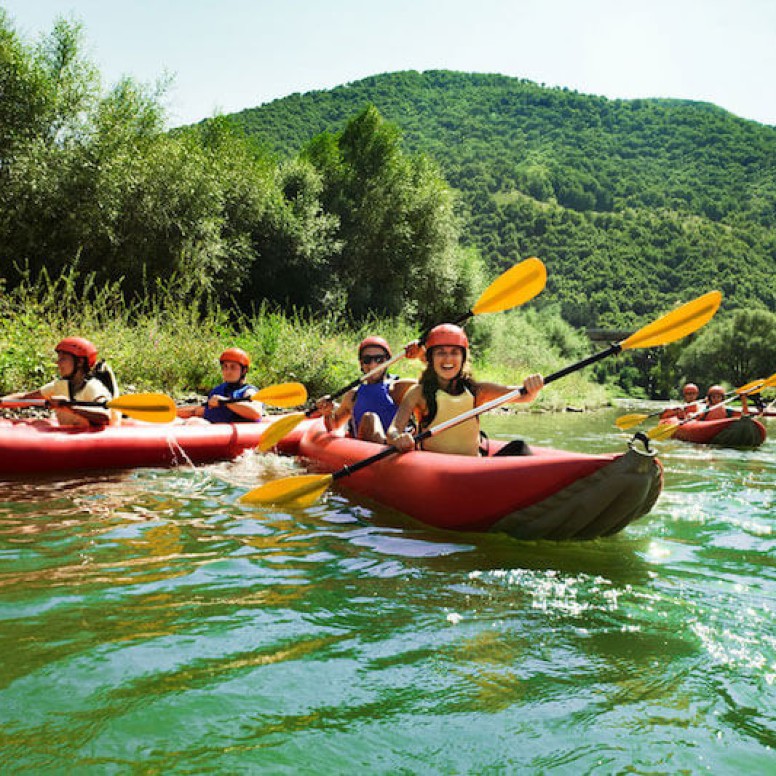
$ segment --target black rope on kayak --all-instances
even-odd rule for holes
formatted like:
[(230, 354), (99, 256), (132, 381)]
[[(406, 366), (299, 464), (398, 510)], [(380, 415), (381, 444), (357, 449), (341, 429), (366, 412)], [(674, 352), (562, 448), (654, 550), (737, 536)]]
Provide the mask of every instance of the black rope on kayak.
[(650, 446), (650, 439), (646, 433), (640, 431), (635, 433), (632, 439), (629, 443), (629, 447), (633, 448), (636, 442), (639, 441), (643, 443), (646, 453), (651, 455), (655, 453)]

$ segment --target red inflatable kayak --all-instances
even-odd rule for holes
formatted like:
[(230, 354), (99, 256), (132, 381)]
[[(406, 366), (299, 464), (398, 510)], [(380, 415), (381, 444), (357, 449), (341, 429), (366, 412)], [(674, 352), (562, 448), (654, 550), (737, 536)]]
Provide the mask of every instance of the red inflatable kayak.
[[(77, 428), (58, 426), (55, 421), (0, 420), (0, 475), (144, 467), (167, 467), (189, 463), (198, 464), (231, 459), (256, 446), (263, 432), (277, 417), (270, 417), (257, 423), (213, 424), (168, 424), (142, 423), (125, 420), (120, 426), (81, 430)], [(278, 446), (282, 452), (294, 453), (305, 427), (303, 423)]]
[[(622, 455), (591, 455), (532, 447), (530, 456), (492, 456), (503, 444), (492, 440), (488, 457), (470, 457), (419, 451), (389, 457), (340, 480), (346, 487), (433, 526), (450, 530), (501, 531), (522, 539), (589, 539), (614, 534), (651, 510), (662, 488), (662, 468), (653, 455), (632, 448)], [(300, 454), (315, 461), (320, 469), (331, 472), (377, 453), (381, 446), (328, 433), (321, 422), (312, 422), (302, 435), (299, 445)]]
[(665, 422), (678, 426), (672, 437), (679, 440), (703, 444), (711, 444), (728, 447), (747, 448), (757, 447), (763, 444), (766, 439), (767, 434), (765, 426), (759, 421), (747, 416), (714, 420), (693, 420), (680, 423), (673, 419)]

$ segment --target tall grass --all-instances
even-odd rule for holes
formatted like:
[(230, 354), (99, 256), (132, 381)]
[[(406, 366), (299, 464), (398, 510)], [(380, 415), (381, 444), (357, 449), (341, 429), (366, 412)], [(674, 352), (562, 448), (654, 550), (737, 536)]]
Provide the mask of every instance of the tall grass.
[[(116, 372), (121, 391), (162, 391), (177, 398), (205, 392), (221, 381), (217, 357), (226, 346), (240, 346), (254, 358), (249, 380), (260, 387), (293, 379), (305, 383), (311, 396), (319, 396), (349, 383), (358, 373), (356, 346), (365, 335), (377, 332), (398, 348), (416, 338), (419, 332), (403, 319), (375, 319), (357, 325), (339, 313), (312, 317), (300, 312), (284, 313), (263, 305), (248, 315), (223, 309), (202, 293), (195, 293), (183, 278), (173, 278), (150, 289), (142, 299), (126, 302), (117, 284), (100, 286), (73, 271), (55, 279), (44, 275), (26, 280), (8, 295), (0, 296), (0, 393), (34, 388), (55, 376), (54, 347), (63, 336), (81, 335), (91, 339)], [(514, 384), (530, 372), (547, 373), (590, 351), (587, 343), (552, 311), (528, 311), (478, 317), (469, 325), (475, 378)], [(606, 403), (605, 389), (589, 382), (583, 375), (573, 375), (543, 391), (538, 406), (556, 410), (569, 405), (591, 407)], [(424, 366), (420, 362), (403, 360), (392, 370), (403, 376), (417, 377)]]

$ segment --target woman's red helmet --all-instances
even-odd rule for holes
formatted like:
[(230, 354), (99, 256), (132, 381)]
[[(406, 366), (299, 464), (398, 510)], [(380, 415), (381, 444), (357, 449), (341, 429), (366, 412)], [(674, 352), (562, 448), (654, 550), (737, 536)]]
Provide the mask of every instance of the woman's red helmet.
[(90, 369), (96, 364), (98, 357), (98, 351), (95, 345), (90, 341), (81, 337), (67, 337), (60, 341), (55, 348), (55, 352), (62, 352), (67, 353), (77, 358), (85, 358)]
[(223, 351), (219, 358), (219, 363), (223, 363), (225, 361), (229, 361), (237, 363), (244, 367), (247, 370), (250, 366), (250, 358), (247, 352), (240, 348), (234, 347), (230, 347)]
[(682, 390), (683, 394), (690, 392), (699, 393), (699, 389), (697, 385), (691, 382), (689, 382), (684, 385)]
[(715, 384), (710, 387), (707, 394), (709, 397), (713, 394), (725, 396), (725, 390), (723, 386), (718, 384)]
[(442, 324), (432, 328), (425, 340), (424, 344), (427, 351), (434, 347), (441, 346), (458, 346), (468, 352), (469, 346), (468, 338), (462, 328), (453, 324)]
[(368, 336), (361, 341), (358, 348), (358, 352), (359, 360), (364, 349), (368, 347), (377, 347), (381, 348), (385, 351), (389, 358), (392, 357), (391, 349), (388, 343), (384, 338), (377, 336)]

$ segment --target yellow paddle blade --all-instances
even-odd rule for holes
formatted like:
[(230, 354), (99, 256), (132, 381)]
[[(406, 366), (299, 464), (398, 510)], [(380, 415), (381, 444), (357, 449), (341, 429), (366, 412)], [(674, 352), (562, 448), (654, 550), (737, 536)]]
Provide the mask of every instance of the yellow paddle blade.
[(716, 313), (722, 301), (722, 294), (718, 291), (713, 291), (685, 304), (636, 332), (620, 344), (623, 350), (652, 347), (668, 344), (684, 337), (696, 331), (706, 324)]
[(170, 422), (176, 418), (176, 406), (171, 397), (158, 393), (147, 393), (145, 394), (130, 394), (119, 396), (107, 402), (106, 406), (111, 409), (115, 409), (132, 418), (150, 422), (165, 423)]
[(766, 381), (761, 379), (751, 382), (741, 387), (734, 389), (734, 394), (739, 396), (757, 392), (766, 386)]
[(260, 452), (266, 452), (272, 449), (300, 423), (306, 417), (305, 413), (300, 412), (284, 415), (272, 423), (262, 435), (257, 448)]
[(678, 424), (660, 424), (649, 430), (647, 435), (651, 440), (660, 441), (668, 439), (672, 437), (678, 428)]
[(299, 507), (305, 507), (313, 505), (333, 482), (333, 476), (329, 474), (311, 474), (274, 480), (244, 494), (239, 500), (242, 503), (254, 506), (273, 505), (283, 505)]
[(471, 311), (475, 315), (503, 311), (525, 303), (540, 293), (545, 288), (547, 275), (545, 265), (537, 258), (529, 258), (506, 271), (489, 286), (480, 297)]
[(303, 404), (307, 401), (308, 395), (305, 386), (298, 382), (288, 382), (269, 386), (260, 390), (251, 396), (251, 400), (285, 408), (299, 406)]
[(649, 418), (651, 416), (644, 414), (639, 414), (635, 413), (621, 416), (616, 419), (615, 424), (617, 427), (623, 430), (628, 430), (640, 424)]
[(763, 382), (762, 388), (772, 387), (776, 386), (776, 372), (770, 376), (770, 377), (766, 378)]

